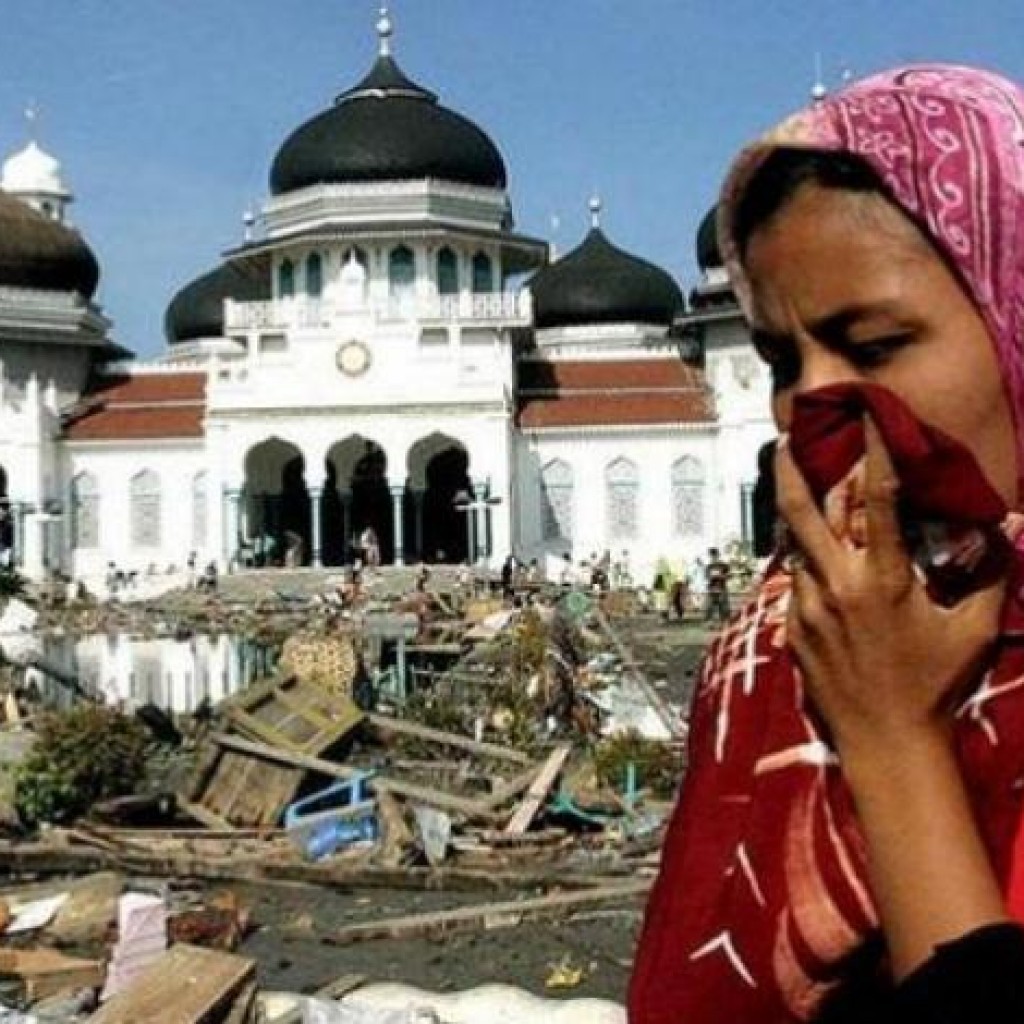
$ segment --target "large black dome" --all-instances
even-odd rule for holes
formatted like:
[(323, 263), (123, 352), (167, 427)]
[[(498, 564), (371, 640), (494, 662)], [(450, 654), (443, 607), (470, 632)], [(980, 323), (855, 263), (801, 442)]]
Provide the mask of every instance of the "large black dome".
[(100, 270), (96, 258), (79, 233), (41, 214), (19, 199), (0, 192), (0, 285), (48, 290), (75, 292), (90, 300), (98, 287)]
[(166, 311), (164, 325), (166, 339), (171, 345), (203, 338), (223, 337), (224, 332), (224, 301), (229, 298), (239, 302), (258, 301), (270, 298), (270, 286), (268, 281), (242, 270), (231, 264), (224, 264), (184, 286), (173, 298)]
[(390, 55), (381, 55), (367, 77), (359, 85), (338, 97), (334, 105), (300, 126), (282, 145), (273, 163), (269, 182), (273, 194), (285, 193), (320, 183), (409, 180), (431, 178), (492, 188), (505, 188), (507, 181), (505, 165), (497, 148), (485, 133), (466, 118), (440, 105), (436, 96), (407, 78)]
[(705, 215), (698, 229), (696, 240), (696, 255), (698, 264), (702, 270), (724, 266), (718, 241), (717, 228), (717, 219), (718, 207), (716, 203)]
[(580, 246), (561, 259), (538, 272), (530, 281), (536, 325), (538, 329), (604, 323), (645, 323), (669, 326), (685, 304), (681, 290), (669, 274), (660, 268), (613, 245), (599, 228), (594, 227)]

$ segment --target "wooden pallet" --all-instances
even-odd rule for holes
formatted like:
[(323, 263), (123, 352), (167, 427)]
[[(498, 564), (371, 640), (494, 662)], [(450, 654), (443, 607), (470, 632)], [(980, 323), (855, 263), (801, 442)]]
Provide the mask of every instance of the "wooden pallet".
[[(316, 757), (331, 749), (365, 718), (350, 699), (329, 693), (315, 683), (289, 679), (267, 681), (225, 702), (221, 709), (231, 732), (289, 753)], [(302, 768), (269, 762), (212, 742), (203, 749), (191, 789), (183, 800), (184, 807), (210, 827), (252, 827), (276, 825), (287, 805), (295, 798), (305, 772)]]

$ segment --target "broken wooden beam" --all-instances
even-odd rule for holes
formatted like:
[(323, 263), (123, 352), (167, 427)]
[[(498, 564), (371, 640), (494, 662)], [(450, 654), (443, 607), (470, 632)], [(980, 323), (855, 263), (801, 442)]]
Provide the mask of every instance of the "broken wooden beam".
[(483, 756), (527, 766), (531, 764), (531, 758), (522, 752), (495, 744), (474, 740), (469, 737), (421, 725), (411, 721), (371, 712), (367, 717), (373, 726), (382, 730), (409, 736)]
[(577, 910), (604, 904), (636, 899), (645, 896), (651, 888), (652, 880), (645, 879), (580, 891), (559, 893), (528, 899), (490, 903), (444, 911), (423, 913), (350, 925), (321, 937), (326, 943), (338, 946), (379, 939), (405, 939), (417, 937), (435, 938), (457, 932), (512, 927), (526, 921), (569, 917)]
[(571, 751), (571, 745), (561, 744), (553, 750), (529, 787), (526, 796), (504, 830), (511, 835), (523, 834), (527, 831), (550, 791), (567, 760)]

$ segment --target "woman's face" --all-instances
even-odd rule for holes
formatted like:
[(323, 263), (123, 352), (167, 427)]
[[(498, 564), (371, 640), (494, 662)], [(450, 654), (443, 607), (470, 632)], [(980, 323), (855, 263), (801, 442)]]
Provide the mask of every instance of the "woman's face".
[(788, 430), (794, 395), (832, 383), (868, 381), (881, 384), (901, 397), (920, 419), (945, 431), (969, 448), (993, 485), (1013, 508), (1017, 503), (1017, 471), (1012, 417), (994, 347), (983, 320), (959, 282), (917, 227), (897, 208), (881, 196), (826, 189), (810, 184), (802, 186), (777, 214), (750, 237), (744, 261), (752, 292), (751, 328), (755, 347), (771, 369), (774, 384), (773, 413), (780, 430)]

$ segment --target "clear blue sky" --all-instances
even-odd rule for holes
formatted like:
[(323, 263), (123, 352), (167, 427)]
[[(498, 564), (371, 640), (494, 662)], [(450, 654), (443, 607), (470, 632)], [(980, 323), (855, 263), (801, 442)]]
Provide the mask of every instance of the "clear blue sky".
[[(845, 65), (859, 75), (909, 60), (938, 59), (983, 64), (1024, 80), (1024, 2), (1018, 0), (686, 0), (393, 0), (396, 55), (408, 75), (439, 92), (443, 103), (473, 118), (491, 134), (506, 157), (518, 227), (569, 249), (586, 231), (586, 201), (594, 188), (605, 198), (605, 227), (616, 242), (667, 267), (688, 287), (694, 276), (693, 235), (732, 153), (745, 140), (804, 102), (813, 79), (814, 52), (821, 51), (826, 81), (836, 83)], [(116, 339), (147, 356), (161, 349), (163, 311), (177, 287), (216, 264), (220, 252), (241, 239), (241, 213), (266, 195), (269, 164), (286, 135), (364, 73), (375, 55), (375, 0), (3, 0), (3, 31), (0, 37), (0, 149), (6, 154), (26, 141), (23, 110), (30, 99), (41, 107), (39, 142), (62, 161), (79, 200), (72, 213), (102, 261), (100, 300), (115, 322)]]

